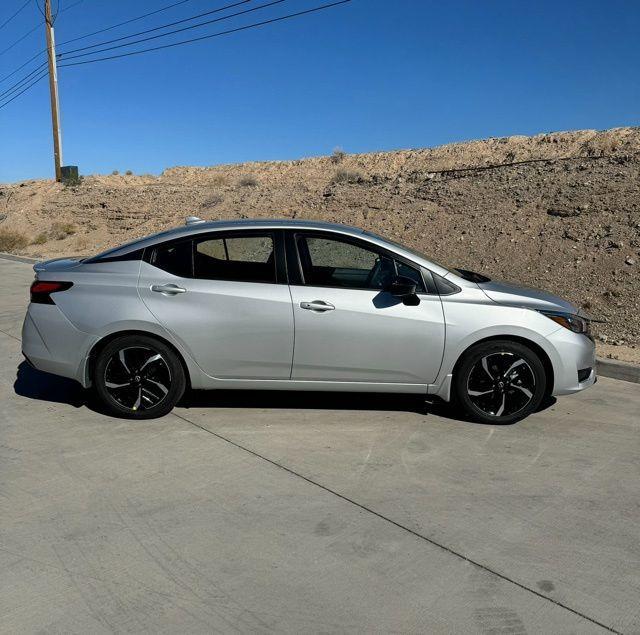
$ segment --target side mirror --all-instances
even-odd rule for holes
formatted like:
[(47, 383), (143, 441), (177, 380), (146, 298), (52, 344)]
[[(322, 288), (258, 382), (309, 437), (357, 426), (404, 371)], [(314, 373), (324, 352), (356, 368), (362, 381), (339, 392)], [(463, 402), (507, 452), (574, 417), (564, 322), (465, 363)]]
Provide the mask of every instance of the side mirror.
[(416, 282), (409, 278), (402, 276), (395, 276), (385, 290), (395, 297), (402, 299), (408, 298), (416, 295)]

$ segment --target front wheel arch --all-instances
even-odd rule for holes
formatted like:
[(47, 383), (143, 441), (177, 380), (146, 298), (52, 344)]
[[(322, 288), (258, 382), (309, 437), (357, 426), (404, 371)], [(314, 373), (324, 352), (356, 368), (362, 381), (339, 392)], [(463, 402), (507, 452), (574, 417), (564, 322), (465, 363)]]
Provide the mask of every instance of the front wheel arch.
[(139, 330), (123, 330), (110, 333), (99, 340), (94, 344), (89, 353), (85, 367), (85, 381), (87, 386), (91, 385), (91, 380), (94, 371), (97, 358), (100, 352), (112, 341), (123, 336), (128, 336), (132, 335), (143, 336), (155, 339), (161, 342), (172, 350), (176, 355), (182, 366), (186, 382), (186, 387), (189, 391), (191, 387), (191, 379), (188, 367), (183, 356), (177, 348), (171, 342), (155, 333)]
[(552, 394), (554, 386), (554, 373), (553, 366), (549, 357), (544, 349), (533, 341), (526, 338), (512, 335), (497, 335), (478, 340), (469, 345), (459, 356), (454, 366), (452, 373), (454, 378), (457, 371), (468, 352), (478, 345), (493, 341), (512, 341), (530, 348), (539, 358), (542, 363), (545, 373), (546, 379), (545, 396), (548, 397)]

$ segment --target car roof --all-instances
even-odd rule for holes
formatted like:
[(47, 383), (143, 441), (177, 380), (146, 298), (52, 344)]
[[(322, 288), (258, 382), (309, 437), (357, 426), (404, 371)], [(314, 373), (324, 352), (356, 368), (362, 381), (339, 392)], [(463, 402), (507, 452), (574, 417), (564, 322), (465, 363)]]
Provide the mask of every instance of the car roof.
[(263, 229), (294, 229), (325, 231), (358, 237), (374, 244), (387, 248), (444, 276), (450, 273), (448, 269), (398, 244), (365, 230), (344, 224), (310, 220), (278, 218), (272, 219), (246, 219), (215, 221), (201, 221), (191, 217), (189, 224), (184, 225), (138, 239), (104, 252), (87, 260), (91, 263), (104, 258), (116, 258), (153, 245), (177, 238), (190, 236), (215, 231)]
[(246, 219), (211, 221), (197, 221), (137, 239), (106, 251), (97, 255), (94, 259), (111, 258), (125, 255), (133, 251), (157, 244), (171, 239), (215, 231), (246, 229), (271, 229), (292, 228), (320, 230), (338, 232), (343, 234), (362, 235), (364, 230), (358, 228), (336, 223), (295, 219), (279, 219)]

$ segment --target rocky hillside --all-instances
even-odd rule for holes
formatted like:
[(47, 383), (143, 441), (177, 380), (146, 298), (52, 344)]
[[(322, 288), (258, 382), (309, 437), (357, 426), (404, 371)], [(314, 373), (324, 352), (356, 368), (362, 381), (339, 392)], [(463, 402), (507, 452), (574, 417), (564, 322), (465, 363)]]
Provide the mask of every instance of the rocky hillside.
[(330, 157), (217, 166), (209, 168), (179, 167), (168, 169), (160, 177), (128, 175), (86, 176), (79, 186), (67, 187), (48, 181), (31, 181), (0, 186), (0, 244), (25, 255), (46, 256), (93, 253), (129, 239), (182, 223), (186, 215), (195, 214), (208, 219), (280, 216), (329, 220), (357, 225), (407, 243), (443, 262), (483, 272), (492, 277), (550, 289), (583, 306), (606, 322), (598, 327), (599, 336), (610, 345), (640, 346), (640, 128), (621, 128), (602, 132), (586, 131), (494, 139), (449, 145), (436, 148), (355, 155), (337, 152)]

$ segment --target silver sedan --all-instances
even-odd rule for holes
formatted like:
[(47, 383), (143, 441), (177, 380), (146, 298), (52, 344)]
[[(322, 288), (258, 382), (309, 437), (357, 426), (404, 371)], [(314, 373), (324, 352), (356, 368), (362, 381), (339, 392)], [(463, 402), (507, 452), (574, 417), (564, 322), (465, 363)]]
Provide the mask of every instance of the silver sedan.
[(75, 379), (86, 388), (92, 387), (110, 412), (122, 417), (151, 418), (167, 414), (188, 389), (267, 389), (415, 393), (452, 401), (476, 421), (500, 424), (514, 422), (535, 411), (547, 396), (575, 393), (596, 382), (594, 345), (589, 333), (589, 322), (574, 305), (545, 292), (500, 283), (473, 272), (444, 266), (413, 250), (363, 230), (336, 224), (288, 220), (211, 222), (190, 218), (185, 226), (138, 240), (90, 258), (64, 258), (36, 264), (30, 303), (23, 326), (23, 354), (37, 369)]

